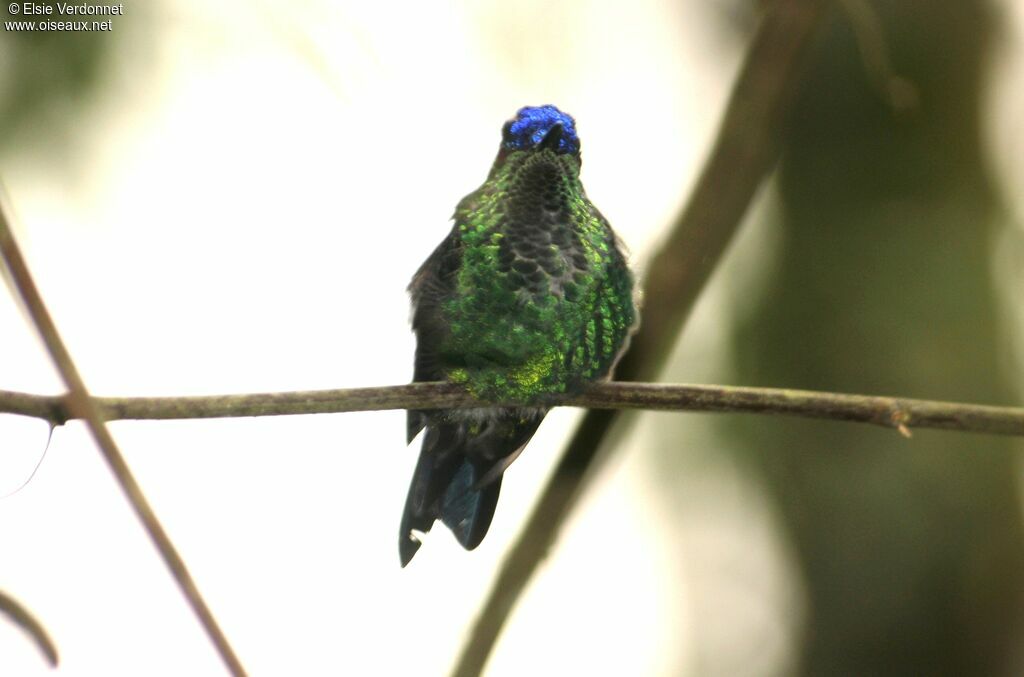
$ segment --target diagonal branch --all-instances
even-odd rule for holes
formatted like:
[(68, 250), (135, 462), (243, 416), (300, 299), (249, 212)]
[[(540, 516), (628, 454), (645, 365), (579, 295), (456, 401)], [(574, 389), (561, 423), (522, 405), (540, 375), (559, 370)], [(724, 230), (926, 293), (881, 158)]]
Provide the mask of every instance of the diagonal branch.
[[(771, 414), (872, 424), (896, 429), (908, 436), (911, 428), (930, 428), (992, 434), (1024, 436), (1024, 408), (1006, 407), (903, 398), (784, 389), (682, 384), (657, 384), (626, 382), (595, 383), (580, 395), (552, 397), (544, 402), (553, 406), (574, 406), (597, 410), (636, 409), (648, 410)], [(424, 382), (405, 385), (328, 390), (185, 397), (92, 398), (105, 420), (170, 420), (314, 414), (403, 409), (478, 408), (482, 404), (459, 385), (440, 382)], [(57, 425), (75, 417), (61, 396), (43, 396), (0, 390), (0, 412), (41, 418)], [(501, 407), (520, 406), (523, 402), (487, 403)]]
[(28, 634), (33, 640), (52, 668), (58, 667), (58, 655), (56, 647), (43, 626), (30, 612), (15, 599), (0, 590), (0, 614), (5, 615)]
[[(649, 380), (659, 372), (701, 290), (737, 229), (751, 201), (779, 158), (781, 129), (798, 87), (804, 56), (828, 3), (823, 0), (776, 0), (767, 5), (738, 75), (716, 140), (689, 201), (652, 261), (643, 285), (646, 301), (641, 328), (617, 370), (620, 380)], [(456, 664), (454, 675), (476, 675), (481, 673), (512, 608), (553, 543), (559, 529), (581, 495), (589, 469), (595, 464), (600, 446), (616, 418), (613, 412), (590, 411), (582, 420), (522, 531), (504, 560)]]
[(235, 675), (244, 675), (245, 671), (202, 597), (187, 568), (145, 497), (105, 424), (101, 411), (92, 399), (37, 289), (13, 235), (6, 201), (0, 201), (0, 253), (15, 286), (69, 392), (64, 399), (66, 410), (70, 416), (84, 420), (103, 456), (128, 500), (220, 655), (230, 672)]

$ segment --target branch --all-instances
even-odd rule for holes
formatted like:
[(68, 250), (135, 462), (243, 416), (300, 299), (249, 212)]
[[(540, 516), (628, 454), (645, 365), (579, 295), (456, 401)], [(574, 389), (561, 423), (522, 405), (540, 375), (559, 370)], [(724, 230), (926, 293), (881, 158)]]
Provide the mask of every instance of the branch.
[[(550, 397), (542, 403), (552, 406), (571, 406), (603, 410), (627, 409), (770, 414), (865, 423), (896, 429), (908, 436), (910, 428), (931, 428), (1003, 435), (1024, 436), (1024, 408), (1005, 407), (903, 398), (784, 389), (682, 384), (657, 384), (626, 382), (593, 383), (583, 394)], [(482, 403), (455, 383), (431, 382), (394, 386), (290, 392), (184, 397), (92, 398), (105, 420), (171, 420), (337, 413), (382, 410), (479, 408)], [(56, 425), (76, 416), (66, 409), (62, 396), (43, 396), (0, 390), (0, 412), (42, 418)], [(537, 403), (508, 401), (488, 403), (484, 406), (509, 407)]]
[(63, 400), (67, 416), (83, 419), (122, 490), (204, 628), (231, 673), (235, 675), (244, 675), (245, 671), (203, 599), (187, 568), (145, 497), (105, 424), (102, 413), (91, 397), (36, 287), (11, 230), (7, 202), (0, 197), (0, 253), (16, 289), (50, 354), (69, 392)]
[(866, 78), (870, 86), (874, 87), (892, 109), (894, 113), (900, 114), (905, 113), (919, 106), (920, 96), (916, 84), (895, 73), (891, 62), (882, 24), (877, 12), (866, 0), (839, 0), (839, 5), (845, 14), (859, 48)]
[[(660, 371), (692, 307), (740, 223), (755, 194), (779, 159), (781, 130), (798, 87), (805, 54), (826, 7), (824, 0), (775, 0), (764, 11), (731, 94), (716, 141), (689, 200), (651, 264), (642, 286), (645, 296), (641, 327), (616, 372), (624, 380), (650, 380)], [(617, 417), (612, 413), (592, 410), (584, 417), (515, 543), (506, 556), (453, 671), (457, 675), (476, 675), (481, 673), (508, 615), (555, 539), (557, 532), (581, 495), (586, 480), (597, 459), (599, 448)]]
[(57, 650), (42, 624), (23, 606), (15, 599), (0, 590), (0, 614), (6, 615), (17, 625), (30, 635), (52, 668), (58, 667), (58, 655)]

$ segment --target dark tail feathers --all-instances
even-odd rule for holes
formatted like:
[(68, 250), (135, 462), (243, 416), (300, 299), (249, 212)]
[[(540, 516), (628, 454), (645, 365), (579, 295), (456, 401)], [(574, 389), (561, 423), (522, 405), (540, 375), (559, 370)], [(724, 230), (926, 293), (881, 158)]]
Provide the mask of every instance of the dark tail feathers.
[(427, 423), (422, 449), (411, 483), (400, 528), (400, 560), (404, 568), (422, 545), (412, 531), (428, 532), (439, 518), (454, 534), (459, 543), (467, 550), (472, 550), (484, 539), (492, 520), (500, 489), (502, 474), (534, 434), (542, 418), (510, 416), (475, 424), (460, 422)]

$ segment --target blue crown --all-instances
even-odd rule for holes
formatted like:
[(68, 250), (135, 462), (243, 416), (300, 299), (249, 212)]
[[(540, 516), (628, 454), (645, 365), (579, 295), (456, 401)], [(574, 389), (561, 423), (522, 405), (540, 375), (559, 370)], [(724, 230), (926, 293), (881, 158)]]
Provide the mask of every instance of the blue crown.
[(525, 150), (539, 146), (555, 125), (560, 125), (562, 129), (555, 152), (559, 153), (574, 154), (579, 152), (580, 144), (575, 127), (575, 122), (573, 118), (552, 105), (545, 105), (537, 107), (523, 107), (517, 113), (515, 118), (507, 122), (503, 131), (503, 147), (515, 150)]

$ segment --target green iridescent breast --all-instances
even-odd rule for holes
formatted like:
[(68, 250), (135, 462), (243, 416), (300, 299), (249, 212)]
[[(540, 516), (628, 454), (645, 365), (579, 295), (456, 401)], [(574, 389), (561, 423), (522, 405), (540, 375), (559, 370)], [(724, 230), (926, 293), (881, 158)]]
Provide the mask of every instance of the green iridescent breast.
[(588, 200), (579, 179), (578, 158), (546, 151), (511, 153), (479, 190), (462, 201), (456, 211), (454, 234), (462, 251), (453, 294), (440, 305), (449, 330), (438, 352), (450, 379), (467, 385), (474, 394), (485, 399), (535, 399), (547, 394), (578, 390), (584, 383), (607, 376), (636, 321), (632, 277), (608, 223)]

